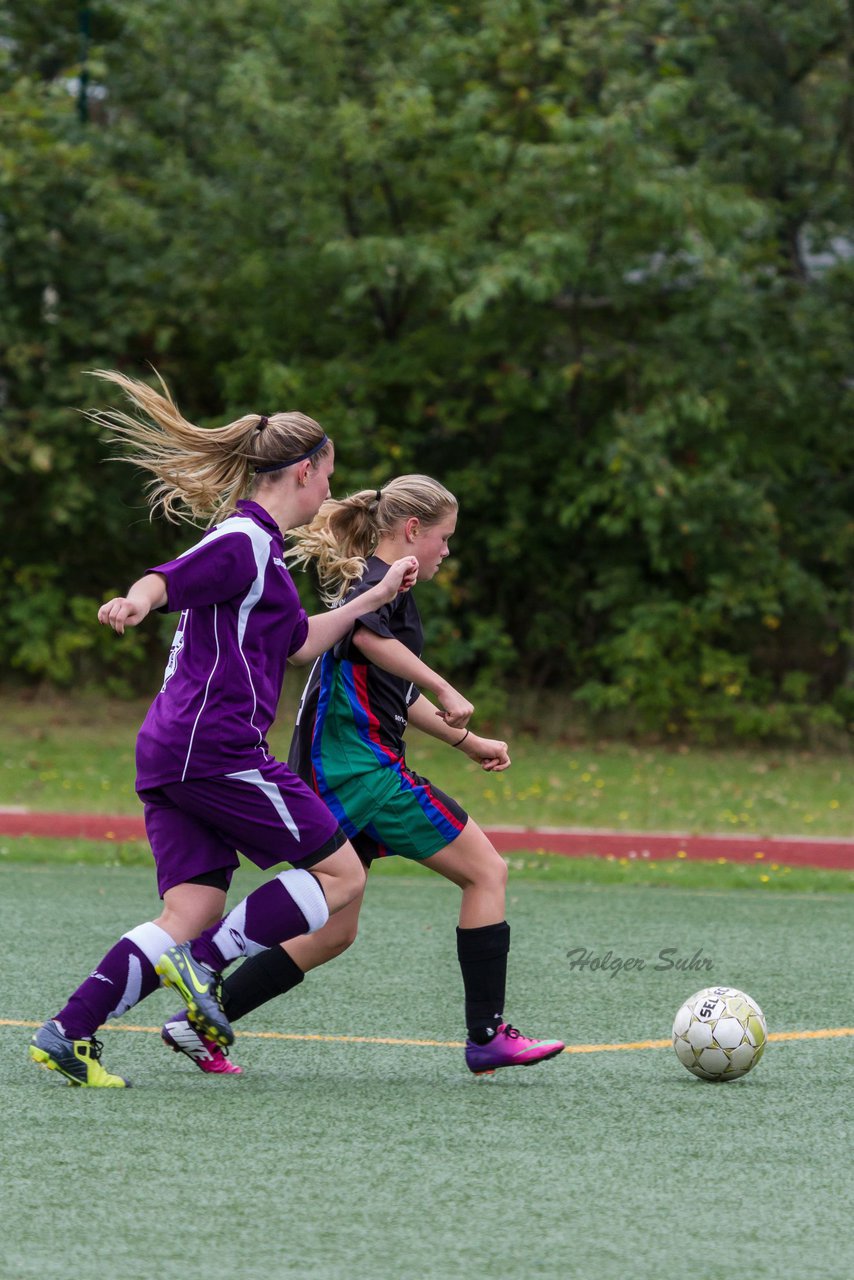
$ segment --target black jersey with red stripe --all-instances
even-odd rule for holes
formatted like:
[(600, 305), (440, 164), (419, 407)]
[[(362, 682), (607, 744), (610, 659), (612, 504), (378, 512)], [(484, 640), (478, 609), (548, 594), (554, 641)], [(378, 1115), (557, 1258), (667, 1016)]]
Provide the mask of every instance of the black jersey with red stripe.
[[(397, 640), (418, 657), (422, 656), (423, 632), (419, 611), (411, 591), (406, 591), (377, 610), (361, 616), (353, 629), (314, 665), (303, 693), (288, 759), (289, 766), (318, 791), (321, 779), (366, 773), (403, 758), (409, 706), (420, 694), (409, 681), (394, 675), (369, 662), (352, 640), (358, 627), (365, 627), (377, 635)], [(368, 558), (363, 577), (347, 594), (343, 603), (349, 603), (382, 580), (390, 566), (375, 556)]]

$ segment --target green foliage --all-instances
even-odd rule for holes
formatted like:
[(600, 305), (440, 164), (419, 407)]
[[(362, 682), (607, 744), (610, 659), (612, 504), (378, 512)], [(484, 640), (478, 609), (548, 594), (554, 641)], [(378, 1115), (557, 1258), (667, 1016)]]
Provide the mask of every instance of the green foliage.
[(637, 0), (484, 0), (468, 7), (425, 0), (308, 0), (304, 3), (152, 0), (92, 4), (87, 121), (80, 112), (78, 15), (37, 0), (24, 8), (0, 3), (0, 454), (4, 471), (0, 517), (17, 584), (2, 597), (7, 669), (60, 680), (88, 678), (97, 665), (124, 682), (155, 664), (155, 639), (102, 652), (58, 597), (92, 601), (180, 544), (141, 512), (139, 477), (110, 462), (97, 430), (76, 412), (97, 394), (83, 372), (98, 365), (161, 370), (191, 419), (216, 424), (249, 410), (301, 407), (327, 423), (338, 445), (337, 476), (343, 490), (416, 468), (442, 477), (461, 497), (457, 573), (427, 601), (432, 660), (474, 688), (482, 710), (496, 713), (515, 687), (573, 689), (594, 711), (615, 710), (648, 731), (785, 738), (851, 724), (854, 438), (851, 428), (852, 129), (850, 10), (846, 3)]

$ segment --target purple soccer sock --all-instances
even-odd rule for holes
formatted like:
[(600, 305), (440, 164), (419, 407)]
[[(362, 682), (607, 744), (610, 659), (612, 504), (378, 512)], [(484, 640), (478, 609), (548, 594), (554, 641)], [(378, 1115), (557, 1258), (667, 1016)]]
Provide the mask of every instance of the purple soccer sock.
[(156, 924), (150, 922), (139, 926), (122, 937), (108, 952), (95, 969), (76, 990), (55, 1018), (64, 1034), (72, 1040), (90, 1039), (102, 1024), (112, 1018), (118, 1017), (157, 989), (159, 982), (154, 966), (162, 953), (174, 944), (174, 940)]
[(251, 956), (298, 935), (314, 932), (325, 924), (329, 914), (325, 897), (318, 881), (310, 872), (302, 869), (290, 869), (258, 888), (234, 908), (221, 922), (205, 931), (191, 945), (191, 953), (196, 960), (216, 972), (220, 972), (230, 963), (242, 956)]

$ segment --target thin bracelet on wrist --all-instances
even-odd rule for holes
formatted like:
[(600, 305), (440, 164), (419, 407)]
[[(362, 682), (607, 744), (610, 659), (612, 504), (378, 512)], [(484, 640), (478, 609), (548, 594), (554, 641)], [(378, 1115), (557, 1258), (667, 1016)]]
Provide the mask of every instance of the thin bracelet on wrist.
[(462, 738), (452, 745), (459, 748), (469, 735), (470, 731), (467, 727)]

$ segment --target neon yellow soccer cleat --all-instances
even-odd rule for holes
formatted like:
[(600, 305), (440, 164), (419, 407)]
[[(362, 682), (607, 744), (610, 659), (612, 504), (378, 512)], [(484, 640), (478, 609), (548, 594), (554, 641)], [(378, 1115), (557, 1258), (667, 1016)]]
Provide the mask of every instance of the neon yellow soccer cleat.
[(193, 958), (189, 942), (172, 947), (161, 956), (155, 968), (165, 985), (177, 991), (186, 1004), (189, 1021), (203, 1036), (224, 1047), (233, 1043), (234, 1033), (223, 1011), (221, 996), (221, 977)]
[(47, 1020), (32, 1037), (28, 1052), (34, 1062), (50, 1070), (59, 1071), (73, 1086), (103, 1088), (130, 1088), (130, 1083), (122, 1077), (108, 1073), (100, 1063), (102, 1044), (94, 1038), (87, 1040), (72, 1040), (63, 1035), (54, 1020)]

